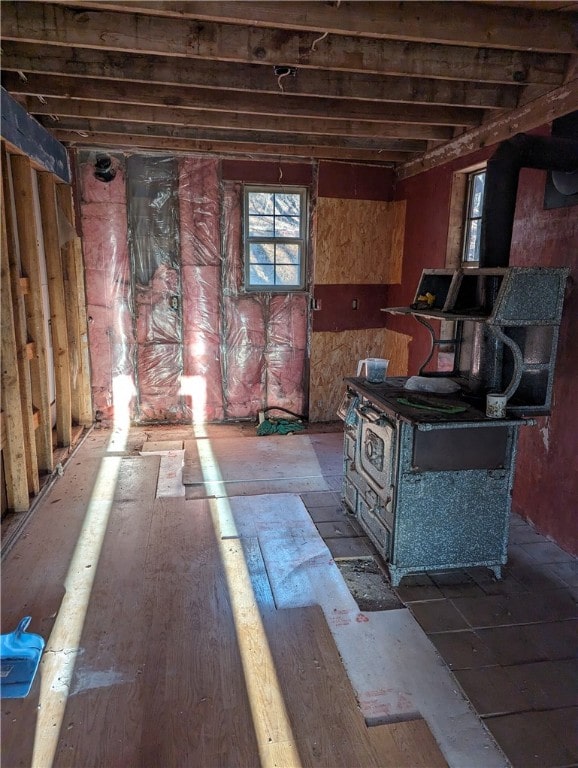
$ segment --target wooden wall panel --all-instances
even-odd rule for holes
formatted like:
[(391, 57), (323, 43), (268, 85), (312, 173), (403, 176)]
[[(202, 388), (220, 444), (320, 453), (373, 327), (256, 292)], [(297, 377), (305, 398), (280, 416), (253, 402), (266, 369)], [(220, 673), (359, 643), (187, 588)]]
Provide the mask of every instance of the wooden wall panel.
[(368, 357), (382, 357), (390, 360), (388, 375), (395, 376), (407, 375), (408, 357), (408, 349), (412, 336), (385, 329), (369, 329), (339, 332), (320, 332), (312, 334), (311, 351), (310, 405), (309, 418), (311, 422), (336, 420), (336, 412), (344, 392), (343, 377), (356, 375), (357, 360)]
[(403, 240), (405, 221), (405, 201), (388, 202), (329, 198), (320, 197), (317, 201), (315, 243), (315, 265), (314, 278), (315, 284), (385, 284), (400, 283), (403, 252)]

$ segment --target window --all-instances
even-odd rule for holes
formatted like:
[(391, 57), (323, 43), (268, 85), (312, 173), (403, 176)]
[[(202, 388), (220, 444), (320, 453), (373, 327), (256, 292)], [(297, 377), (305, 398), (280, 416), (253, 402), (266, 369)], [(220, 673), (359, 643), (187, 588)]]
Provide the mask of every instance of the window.
[(482, 211), (484, 194), (485, 178), (485, 169), (468, 174), (467, 179), (467, 193), (464, 226), (464, 232), (462, 256), (462, 261), (466, 263), (475, 263), (479, 261), (479, 256), (481, 233)]
[(244, 187), (244, 230), (245, 286), (247, 290), (272, 291), (287, 291), (303, 289), (305, 285), (305, 258), (307, 197), (305, 188), (277, 187)]

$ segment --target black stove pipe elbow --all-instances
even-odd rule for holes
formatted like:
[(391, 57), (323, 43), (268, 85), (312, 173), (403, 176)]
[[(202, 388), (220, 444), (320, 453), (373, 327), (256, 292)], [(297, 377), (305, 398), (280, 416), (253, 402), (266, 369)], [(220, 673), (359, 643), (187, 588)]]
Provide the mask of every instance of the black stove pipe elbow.
[(547, 137), (524, 134), (519, 134), (501, 143), (487, 163), (482, 220), (479, 267), (508, 267), (512, 235), (520, 169), (524, 167), (546, 170), (568, 172), (578, 172), (578, 141), (553, 137)]

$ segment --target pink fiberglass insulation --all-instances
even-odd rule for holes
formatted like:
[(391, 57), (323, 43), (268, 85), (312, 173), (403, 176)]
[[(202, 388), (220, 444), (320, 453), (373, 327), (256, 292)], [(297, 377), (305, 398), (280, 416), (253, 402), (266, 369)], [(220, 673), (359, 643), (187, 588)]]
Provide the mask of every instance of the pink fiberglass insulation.
[(81, 220), (86, 283), (88, 326), (93, 400), (97, 416), (105, 422), (112, 421), (114, 414), (113, 392), (115, 379), (120, 376), (127, 377), (134, 383), (133, 357), (134, 353), (134, 341), (130, 269), (127, 229), (125, 180), (123, 167), (117, 158), (112, 158), (116, 174), (112, 181), (105, 183), (94, 177), (94, 158), (80, 165), (81, 187)]
[(267, 407), (281, 407), (299, 415), (303, 413), (304, 404), (303, 381), (305, 358), (305, 350), (293, 349), (289, 347), (277, 347), (272, 349), (268, 349), (265, 356), (267, 364)]
[(247, 345), (238, 347), (233, 346), (227, 348), (225, 354), (227, 378), (225, 413), (227, 418), (243, 418), (254, 417), (265, 406), (265, 370), (263, 348), (257, 348)]
[(307, 326), (308, 296), (303, 294), (277, 294), (271, 296), (269, 308), (269, 321), (267, 329), (268, 344), (276, 346), (289, 346), (295, 349), (304, 350), (307, 346)]
[(220, 245), (220, 201), (219, 178), (219, 161), (215, 159), (185, 158), (179, 161), (179, 205), (181, 258), (183, 266), (218, 266), (221, 260)]
[(82, 201), (88, 203), (116, 203), (126, 207), (125, 171), (122, 159), (113, 155), (109, 155), (111, 162), (111, 167), (115, 174), (114, 178), (110, 181), (105, 183), (95, 178), (94, 174), (95, 168), (96, 153), (90, 153), (87, 158), (80, 166), (80, 172)]
[(242, 230), (241, 202), (242, 188), (240, 184), (228, 182), (224, 184), (223, 197), (223, 248), (225, 263), (225, 268), (223, 274), (223, 295), (228, 296), (237, 296), (243, 289)]
[(204, 420), (210, 421), (223, 420), (223, 405), (221, 357), (221, 324), (220, 315), (221, 271), (220, 266), (182, 266), (183, 290), (184, 375), (189, 396), (188, 406), (196, 422)]
[(157, 343), (141, 345), (139, 349), (137, 369), (140, 404), (140, 419), (147, 421), (164, 421), (173, 419), (178, 422), (182, 417), (181, 388), (180, 376), (174, 374), (182, 369), (182, 355), (180, 345), (172, 343), (166, 344)]

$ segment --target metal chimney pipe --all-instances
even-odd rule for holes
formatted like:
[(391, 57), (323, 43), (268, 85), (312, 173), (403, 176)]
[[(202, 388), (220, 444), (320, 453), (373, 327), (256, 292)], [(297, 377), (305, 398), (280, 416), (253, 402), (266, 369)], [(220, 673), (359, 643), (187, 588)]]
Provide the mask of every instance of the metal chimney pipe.
[(578, 172), (578, 140), (530, 135), (520, 133), (501, 143), (487, 163), (482, 219), (479, 267), (508, 267), (509, 260), (520, 169), (524, 167), (547, 170), (569, 172)]

